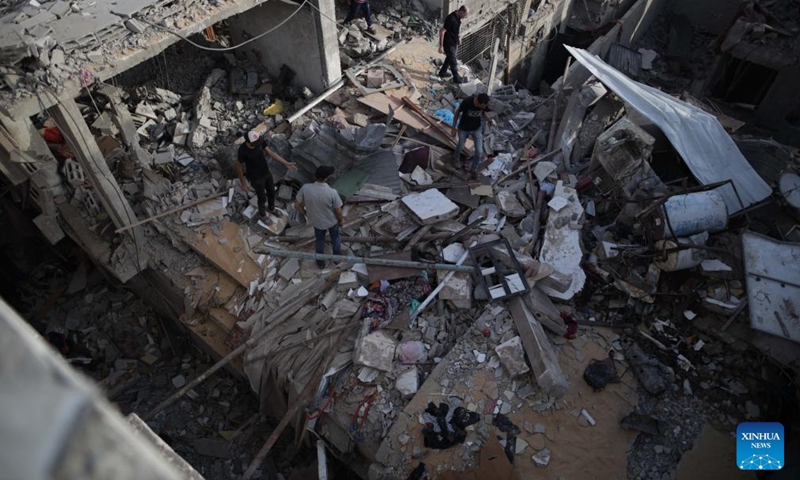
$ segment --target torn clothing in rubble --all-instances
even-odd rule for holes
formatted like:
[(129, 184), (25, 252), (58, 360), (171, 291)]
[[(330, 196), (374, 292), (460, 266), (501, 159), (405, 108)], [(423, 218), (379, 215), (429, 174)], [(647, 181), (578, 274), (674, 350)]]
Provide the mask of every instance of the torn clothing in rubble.
[(418, 301), (429, 294), (432, 289), (427, 279), (423, 277), (412, 278), (399, 280), (387, 286), (388, 282), (384, 280), (374, 282), (369, 288), (370, 295), (364, 306), (363, 318), (373, 318), (373, 329), (378, 329), (388, 324), (404, 309), (411, 307), (413, 302)]

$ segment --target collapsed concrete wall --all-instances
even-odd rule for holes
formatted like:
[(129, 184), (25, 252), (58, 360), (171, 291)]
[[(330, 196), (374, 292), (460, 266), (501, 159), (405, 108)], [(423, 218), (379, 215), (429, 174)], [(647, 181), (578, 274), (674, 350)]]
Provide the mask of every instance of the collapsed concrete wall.
[[(530, 4), (530, 0), (457, 0), (441, 0), (442, 14), (442, 18), (461, 7), (466, 5), (470, 10), (470, 15), (462, 24), (461, 33), (462, 37), (466, 36), (478, 30), (500, 13), (504, 12), (510, 5), (515, 4), (519, 1)], [(439, 3), (435, 0), (431, 0), (428, 4), (430, 8), (431, 3)]]
[[(629, 46), (646, 33), (652, 23), (662, 11), (668, 0), (639, 0), (606, 34), (594, 41), (588, 49), (589, 52), (604, 58), (613, 43), (618, 43), (624, 46)], [(567, 73), (564, 83), (565, 87), (576, 87), (584, 83), (591, 75), (588, 70), (578, 64), (573, 64)]]
[(676, 15), (683, 15), (689, 20), (693, 27), (702, 29), (714, 34), (720, 34), (724, 32), (734, 17), (741, 4), (741, 0), (706, 0), (702, 1), (690, 0), (672, 0), (669, 5), (670, 12)]
[(334, 0), (311, 0), (310, 3), (320, 9), (324, 15), (310, 8), (304, 8), (295, 14), (298, 5), (276, 2), (267, 2), (244, 13), (233, 17), (228, 21), (234, 44), (239, 44), (286, 21), (277, 30), (251, 43), (250, 48), (244, 49), (237, 53), (251, 55), (268, 70), (271, 75), (278, 76), (282, 65), (286, 65), (295, 72), (297, 84), (308, 87), (316, 93), (321, 92), (341, 76), (336, 26), (330, 18), (335, 18)]
[(565, 23), (572, 11), (575, 2), (571, 0), (565, 0), (553, 5), (544, 5), (538, 8), (536, 13), (530, 22), (523, 26), (522, 42), (516, 44), (516, 48), (512, 47), (512, 73), (516, 69), (516, 76), (524, 84), (531, 88), (537, 85), (541, 79), (544, 72), (545, 63), (550, 43), (555, 36), (556, 32), (565, 28)]

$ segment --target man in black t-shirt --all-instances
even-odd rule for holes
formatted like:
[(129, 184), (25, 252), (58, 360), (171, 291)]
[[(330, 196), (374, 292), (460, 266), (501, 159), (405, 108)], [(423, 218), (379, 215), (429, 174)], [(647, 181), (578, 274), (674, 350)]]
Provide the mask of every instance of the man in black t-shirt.
[(265, 205), (268, 200), (268, 209), (270, 213), (275, 213), (275, 196), (274, 181), (268, 166), (265, 153), (283, 165), (291, 172), (296, 172), (297, 168), (294, 164), (289, 162), (268, 147), (266, 143), (256, 131), (252, 130), (247, 133), (246, 142), (240, 146), (238, 152), (238, 162), (234, 166), (240, 180), (242, 189), (247, 193), (248, 189), (242, 167), (244, 163), (246, 170), (246, 177), (250, 182), (257, 196), (259, 220), (268, 220)]
[(454, 83), (461, 83), (462, 80), (457, 71), (457, 48), (460, 44), (460, 32), (461, 20), (468, 17), (469, 13), (469, 8), (464, 5), (457, 10), (449, 14), (445, 19), (444, 24), (439, 33), (439, 54), (443, 53), (446, 55), (445, 60), (439, 72), (439, 76), (443, 78), (449, 76), (447, 72), (448, 68), (452, 71), (453, 79)]
[(468, 137), (472, 137), (474, 144), (474, 154), (471, 164), (466, 167), (466, 171), (473, 172), (476, 170), (483, 155), (483, 128), (482, 120), (490, 121), (487, 113), (490, 97), (485, 93), (480, 93), (482, 94), (470, 96), (463, 100), (454, 114), (453, 127), (453, 135), (457, 134), (459, 139), (455, 152), (454, 159), (460, 161), (461, 153)]

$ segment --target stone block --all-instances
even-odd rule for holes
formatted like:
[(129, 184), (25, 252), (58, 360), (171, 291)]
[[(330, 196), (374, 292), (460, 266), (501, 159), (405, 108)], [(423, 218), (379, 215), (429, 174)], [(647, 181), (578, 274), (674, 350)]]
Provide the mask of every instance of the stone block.
[(530, 369), (525, 360), (524, 351), (520, 337), (517, 336), (497, 346), (495, 350), (498, 355), (503, 366), (508, 370), (510, 375), (514, 377), (527, 373)]
[(500, 191), (495, 198), (499, 211), (511, 218), (522, 218), (527, 213), (515, 194), (505, 191)]
[(387, 372), (392, 371), (397, 342), (385, 332), (380, 330), (369, 333), (370, 321), (365, 319), (354, 351), (354, 363), (359, 366), (364, 366)]
[(358, 278), (356, 273), (352, 271), (341, 272), (339, 279), (338, 286), (338, 291), (346, 292), (351, 289), (357, 289), (359, 286)]
[(419, 387), (419, 379), (417, 369), (418, 368), (414, 367), (398, 375), (395, 381), (395, 387), (403, 396), (407, 396), (415, 394)]

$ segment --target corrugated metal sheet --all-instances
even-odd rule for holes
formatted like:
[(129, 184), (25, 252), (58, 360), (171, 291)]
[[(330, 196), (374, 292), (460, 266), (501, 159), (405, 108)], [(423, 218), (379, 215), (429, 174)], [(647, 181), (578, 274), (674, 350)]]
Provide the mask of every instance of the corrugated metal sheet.
[(324, 165), (333, 166), (336, 170), (334, 177), (353, 168), (357, 168), (370, 174), (366, 182), (389, 187), (396, 195), (401, 193), (397, 162), (393, 152), (379, 148), (387, 127), (382, 124), (373, 124), (366, 127), (338, 131), (328, 125), (323, 125), (315, 136), (299, 145), (292, 152), (292, 159), (298, 164), (298, 172), (289, 175), (290, 178), (306, 183), (314, 181), (314, 172), (318, 166)]
[(619, 44), (614, 43), (611, 47), (608, 54), (608, 63), (618, 70), (624, 73), (628, 76), (634, 79), (638, 79), (641, 74), (642, 58), (639, 52)]
[[(704, 185), (729, 180), (735, 185), (736, 193), (730, 185), (725, 185), (716, 189), (724, 198), (730, 215), (770, 196), (773, 190), (748, 163), (731, 138), (715, 117), (698, 108), (674, 98), (654, 88), (632, 80), (587, 51), (566, 46), (569, 53), (629, 106), (649, 119), (660, 128), (698, 181)], [(737, 197), (736, 192), (741, 198), (741, 203)]]

